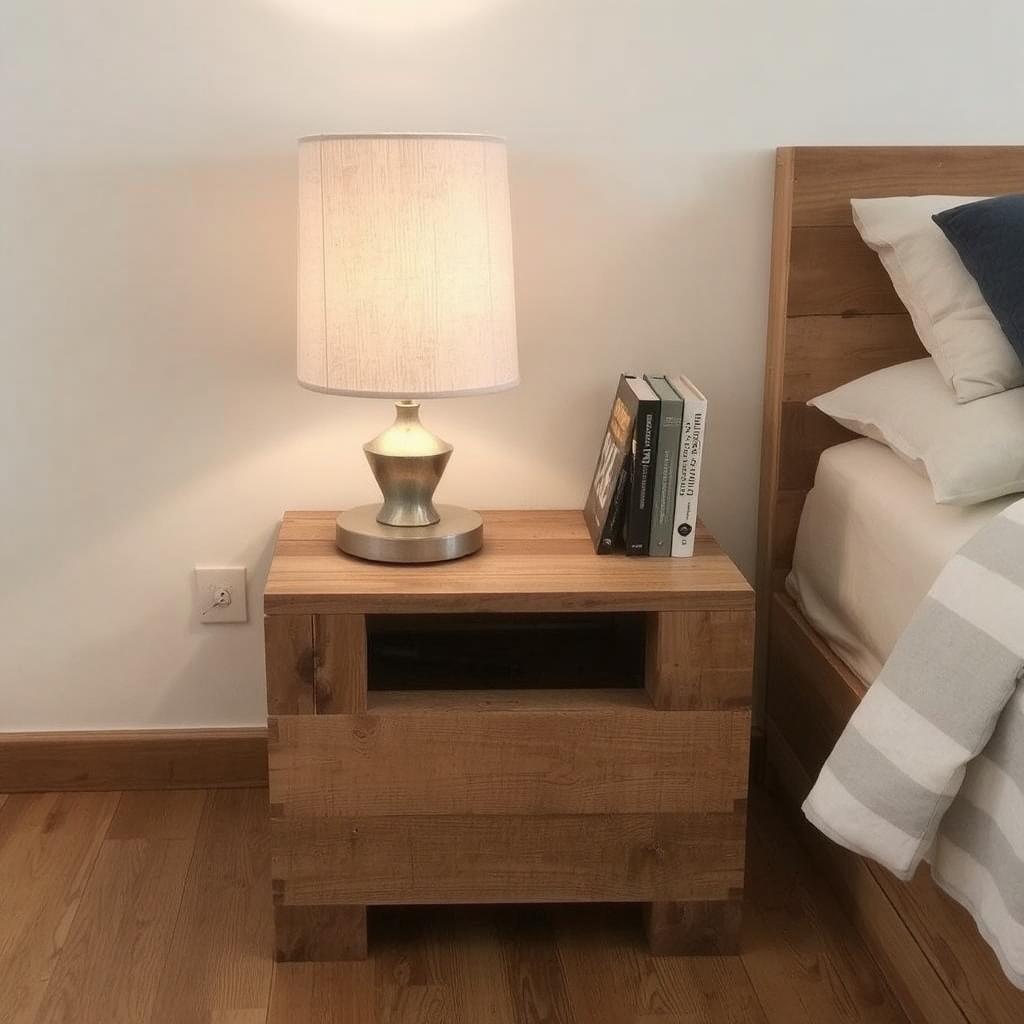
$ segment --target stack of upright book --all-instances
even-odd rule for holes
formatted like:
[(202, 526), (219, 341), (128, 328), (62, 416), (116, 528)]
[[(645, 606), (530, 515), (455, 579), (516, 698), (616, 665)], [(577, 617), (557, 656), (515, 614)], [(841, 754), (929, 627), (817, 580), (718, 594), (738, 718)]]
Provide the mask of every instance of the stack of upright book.
[(684, 375), (621, 375), (584, 512), (584, 516), (598, 555), (624, 549), (628, 555), (688, 557), (694, 552), (700, 472), (707, 413), (707, 399)]

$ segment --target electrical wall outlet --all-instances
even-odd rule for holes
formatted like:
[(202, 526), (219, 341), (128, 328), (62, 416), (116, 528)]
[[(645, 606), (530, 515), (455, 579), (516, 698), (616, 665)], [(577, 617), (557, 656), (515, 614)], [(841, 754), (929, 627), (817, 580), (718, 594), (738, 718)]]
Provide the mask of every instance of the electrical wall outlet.
[(196, 597), (200, 623), (246, 622), (248, 618), (246, 596), (246, 571), (244, 567), (195, 567)]

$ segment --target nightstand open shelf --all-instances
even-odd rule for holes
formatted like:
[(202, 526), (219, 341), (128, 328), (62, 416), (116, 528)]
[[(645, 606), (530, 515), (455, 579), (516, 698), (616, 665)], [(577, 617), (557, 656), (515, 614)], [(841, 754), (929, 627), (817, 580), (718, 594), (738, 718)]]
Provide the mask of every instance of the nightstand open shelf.
[[(647, 903), (650, 943), (660, 952), (722, 952), (735, 947), (743, 876), (753, 621), (751, 590), (710, 536), (702, 534), (693, 559), (639, 559), (594, 555), (577, 512), (485, 512), (485, 550), (462, 561), (428, 566), (396, 566), (359, 562), (335, 550), (332, 513), (290, 513), (285, 518), (265, 592), (272, 846), (277, 957), (286, 960), (344, 960), (366, 954), (365, 907), (373, 904), (610, 901)], [(579, 649), (549, 671), (527, 649), (544, 624)], [(417, 676), (415, 659), (381, 659), (379, 639), (404, 637), (432, 652), (426, 680)], [(472, 653), (454, 660), (458, 685), (445, 686), (444, 646), (461, 643)], [(490, 640), (511, 668), (492, 672), (477, 633)], [(369, 666), (377, 666), (378, 681), (394, 689), (370, 685)], [(587, 644), (604, 644), (597, 662), (586, 650)], [(579, 616), (562, 630), (553, 615)], [(394, 614), (390, 625), (371, 617)]]
[(644, 613), (502, 613), (470, 614), (376, 615), (367, 617), (368, 690), (375, 690), (643, 688)]

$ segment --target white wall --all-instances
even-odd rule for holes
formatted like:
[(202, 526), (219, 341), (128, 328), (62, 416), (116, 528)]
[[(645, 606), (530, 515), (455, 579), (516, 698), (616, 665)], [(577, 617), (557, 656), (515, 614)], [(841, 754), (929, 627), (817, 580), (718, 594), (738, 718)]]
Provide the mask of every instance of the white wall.
[[(1021, 142), (1023, 9), (1019, 1), (595, 0), (0, 0), (0, 526), (0, 728), (18, 730), (258, 723), (264, 717), (260, 590), (278, 517), (285, 508), (333, 508), (372, 499), (375, 491), (358, 446), (390, 418), (386, 403), (312, 395), (294, 384), (295, 137), (312, 132), (360, 130), (490, 131), (510, 139), (523, 386), (506, 395), (429, 404), (425, 418), (457, 446), (442, 498), (474, 506), (578, 506), (582, 503), (616, 377), (622, 369), (683, 368), (706, 387), (713, 405), (701, 511), (743, 568), (752, 573), (773, 146), (788, 143)], [(191, 569), (198, 563), (248, 565), (252, 616), (247, 626), (198, 626), (192, 602)]]

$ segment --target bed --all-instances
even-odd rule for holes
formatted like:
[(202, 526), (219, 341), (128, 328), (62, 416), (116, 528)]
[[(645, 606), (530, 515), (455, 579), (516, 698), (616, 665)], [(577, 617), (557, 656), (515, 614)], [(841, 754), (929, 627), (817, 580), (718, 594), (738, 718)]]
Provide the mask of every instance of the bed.
[[(925, 352), (877, 257), (863, 245), (851, 222), (850, 197), (931, 194), (980, 195), (1024, 190), (1024, 147), (819, 147), (780, 149), (777, 156), (759, 521), (757, 668), (765, 699), (767, 778), (796, 810), (898, 632), (900, 620), (940, 563), (976, 527), (972, 515), (941, 514), (907, 541), (873, 553), (875, 567), (889, 560), (890, 604), (866, 623), (855, 612), (864, 604), (828, 589), (834, 568), (808, 554), (816, 545), (804, 544), (791, 578), (800, 517), (817, 472), (821, 476), (804, 527), (827, 543), (831, 529), (838, 556), (861, 572), (846, 575), (847, 587), (879, 588), (869, 573), (870, 548), (858, 559), (870, 531), (836, 523), (828, 511), (842, 505), (865, 518), (881, 514), (887, 503), (862, 488), (855, 503), (848, 500), (859, 472), (875, 473), (905, 510), (915, 504), (914, 483), (868, 441), (859, 441), (805, 401), (878, 368), (921, 357)], [(994, 1024), (1024, 1021), (1024, 993), (1012, 986), (966, 912), (937, 889), (923, 867), (911, 883), (901, 883), (882, 868), (832, 844), (808, 826), (803, 831), (912, 1021)], [(800, 613), (794, 595), (813, 613), (818, 629)]]
[(926, 593), (950, 558), (973, 536), (1019, 496), (1014, 495), (967, 507), (936, 504), (928, 481), (885, 446), (871, 439), (860, 438), (825, 449), (820, 458), (813, 487), (806, 497), (795, 543), (792, 570), (786, 580), (786, 591), (813, 629), (859, 678), (872, 683)]

